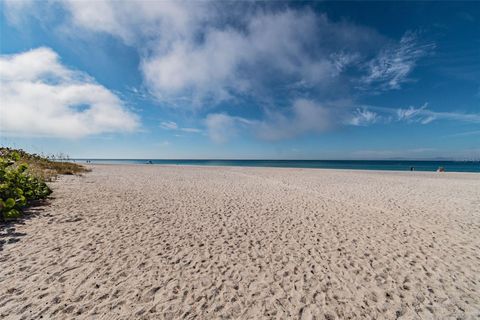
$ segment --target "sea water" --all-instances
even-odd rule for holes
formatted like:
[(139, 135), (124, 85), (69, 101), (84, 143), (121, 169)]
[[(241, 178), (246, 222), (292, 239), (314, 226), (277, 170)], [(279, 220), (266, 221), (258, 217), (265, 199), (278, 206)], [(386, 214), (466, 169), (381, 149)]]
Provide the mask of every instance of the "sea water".
[(443, 167), (447, 172), (480, 172), (480, 161), (419, 161), (397, 160), (218, 160), (210, 159), (212, 160), (160, 159), (75, 159), (73, 160), (82, 163), (88, 162), (94, 164), (142, 164), (165, 165), (184, 165), (207, 166), (228, 166), (251, 167), (271, 167), (294, 168), (310, 168), (333, 169), (372, 170), (417, 171), (436, 171), (439, 167)]

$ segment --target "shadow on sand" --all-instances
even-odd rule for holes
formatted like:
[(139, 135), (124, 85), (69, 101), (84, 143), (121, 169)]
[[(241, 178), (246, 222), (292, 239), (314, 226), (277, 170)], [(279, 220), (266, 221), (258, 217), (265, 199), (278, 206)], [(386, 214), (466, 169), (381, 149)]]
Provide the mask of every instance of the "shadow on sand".
[(35, 201), (27, 208), (25, 208), (23, 216), (20, 218), (8, 220), (4, 222), (0, 222), (0, 252), (3, 251), (4, 244), (9, 244), (14, 243), (20, 241), (22, 237), (26, 236), (26, 233), (17, 232), (15, 227), (18, 225), (23, 225), (26, 221), (34, 218), (43, 213), (51, 198), (48, 199)]

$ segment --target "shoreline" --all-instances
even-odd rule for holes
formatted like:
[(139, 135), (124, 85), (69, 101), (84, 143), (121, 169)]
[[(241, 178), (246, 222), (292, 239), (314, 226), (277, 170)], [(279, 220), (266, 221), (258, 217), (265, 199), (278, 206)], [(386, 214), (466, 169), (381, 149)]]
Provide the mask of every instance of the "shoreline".
[(302, 170), (313, 170), (338, 172), (367, 173), (389, 173), (387, 172), (396, 173), (403, 173), (412, 175), (419, 174), (425, 174), (430, 175), (434, 174), (439, 175), (454, 175), (458, 174), (463, 175), (467, 175), (480, 176), (480, 172), (447, 171), (445, 172), (429, 171), (413, 170), (415, 171), (403, 170), (393, 170), (355, 169), (329, 168), (294, 167), (285, 167), (263, 166), (256, 166), (212, 165), (201, 165), (193, 164), (195, 165), (179, 164), (158, 164), (136, 163), (115, 164), (109, 163), (79, 163), (87, 167), (93, 168), (96, 166), (130, 166), (134, 167), (138, 166), (153, 167), (163, 167), (208, 168), (213, 168), (220, 169), (224, 168), (229, 169), (241, 168), (254, 169), (259, 169)]

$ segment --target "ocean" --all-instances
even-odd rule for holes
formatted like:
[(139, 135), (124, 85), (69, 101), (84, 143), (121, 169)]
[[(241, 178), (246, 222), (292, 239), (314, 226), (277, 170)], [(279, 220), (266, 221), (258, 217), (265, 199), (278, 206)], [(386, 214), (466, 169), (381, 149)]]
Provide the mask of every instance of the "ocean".
[(480, 161), (419, 161), (397, 160), (188, 160), (182, 159), (176, 160), (142, 159), (72, 159), (77, 162), (84, 163), (89, 161), (93, 164), (145, 164), (150, 163), (154, 165), (187, 165), (210, 166), (228, 166), (251, 167), (271, 167), (294, 168), (310, 168), (333, 169), (370, 170), (409, 171), (413, 169), (416, 171), (436, 171), (439, 167), (443, 167), (446, 172), (480, 172)]

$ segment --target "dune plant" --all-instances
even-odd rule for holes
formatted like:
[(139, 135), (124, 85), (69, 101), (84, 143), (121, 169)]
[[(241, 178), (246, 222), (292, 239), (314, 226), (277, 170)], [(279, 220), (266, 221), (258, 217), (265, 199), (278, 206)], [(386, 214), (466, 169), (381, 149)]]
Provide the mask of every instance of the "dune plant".
[(27, 172), (44, 181), (52, 181), (59, 175), (80, 175), (89, 171), (87, 168), (79, 164), (67, 161), (68, 157), (61, 155), (56, 156), (52, 155), (41, 155), (28, 153), (20, 149), (15, 149), (4, 147), (0, 147), (0, 155), (11, 158), (13, 153), (15, 153), (17, 158), (19, 158), (18, 163), (24, 163), (28, 165)]
[(28, 171), (28, 165), (20, 160), (21, 158), (19, 153), (15, 151), (2, 149), (0, 152), (0, 220), (4, 220), (11, 218), (16, 218), (22, 216), (22, 209), (34, 200), (43, 199), (47, 197), (52, 192), (45, 182)]

